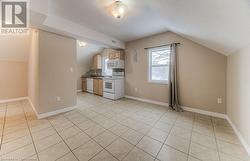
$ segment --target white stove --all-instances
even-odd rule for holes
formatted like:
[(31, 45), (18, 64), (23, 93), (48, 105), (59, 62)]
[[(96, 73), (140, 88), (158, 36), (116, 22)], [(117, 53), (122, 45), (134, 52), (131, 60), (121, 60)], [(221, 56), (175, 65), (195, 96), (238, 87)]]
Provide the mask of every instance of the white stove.
[(103, 97), (108, 98), (114, 100), (116, 100), (124, 97), (124, 77), (120, 77), (116, 76), (117, 77), (104, 77), (103, 80)]

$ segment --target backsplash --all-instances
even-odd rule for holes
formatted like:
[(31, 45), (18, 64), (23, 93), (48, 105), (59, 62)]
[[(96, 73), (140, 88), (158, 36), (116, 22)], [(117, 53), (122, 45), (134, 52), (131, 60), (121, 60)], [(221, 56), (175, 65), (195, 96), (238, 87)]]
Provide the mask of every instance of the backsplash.
[(91, 69), (91, 70), (84, 74), (84, 76), (89, 76), (87, 77), (91, 76), (96, 77), (102, 76), (102, 69)]

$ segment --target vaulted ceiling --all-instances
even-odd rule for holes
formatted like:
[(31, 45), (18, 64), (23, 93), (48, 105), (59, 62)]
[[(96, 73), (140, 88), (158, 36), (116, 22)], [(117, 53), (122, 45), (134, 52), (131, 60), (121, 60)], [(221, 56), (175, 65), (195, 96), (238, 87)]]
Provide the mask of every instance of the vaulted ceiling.
[(105, 46), (99, 45), (88, 43), (86, 46), (82, 47), (80, 47), (77, 43), (77, 63), (78, 65), (85, 64), (89, 64), (89, 65), (91, 64), (91, 60), (94, 55), (99, 53), (102, 52), (103, 48), (107, 47)]
[[(69, 30), (73, 23), (78, 26), (73, 28), (74, 36), (80, 35), (80, 31), (76, 32), (76, 29), (84, 28), (85, 34), (83, 31), (79, 37), (85, 37), (96, 41), (100, 38), (102, 43), (106, 41), (106, 45), (110, 45), (110, 42), (115, 42), (117, 47), (123, 47), (122, 43), (133, 40), (145, 37), (150, 35), (167, 31), (171, 31), (196, 42), (219, 52), (223, 54), (228, 55), (250, 44), (250, 0), (164, 0), (122, 0), (128, 7), (128, 12), (124, 18), (120, 20), (115, 19), (107, 12), (108, 6), (115, 0), (76, 0), (72, 1), (66, 0), (40, 0), (40, 7), (33, 7), (34, 10), (40, 10), (42, 3), (45, 9), (39, 12), (46, 12), (46, 16), (43, 23), (50, 28), (56, 26), (55, 21), (59, 18), (63, 19), (62, 24), (66, 24), (62, 27), (56, 27), (62, 31), (63, 27)], [(90, 32), (90, 31), (94, 33), (94, 38), (91, 38), (91, 34), (86, 34)], [(70, 22), (71, 25), (67, 28), (66, 22)]]

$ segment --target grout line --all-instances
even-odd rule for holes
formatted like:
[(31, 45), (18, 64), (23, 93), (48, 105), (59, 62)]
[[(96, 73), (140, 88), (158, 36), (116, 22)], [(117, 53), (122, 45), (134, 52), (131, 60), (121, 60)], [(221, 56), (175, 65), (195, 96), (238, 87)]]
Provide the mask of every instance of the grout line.
[[(165, 144), (155, 139), (150, 137), (151, 136), (147, 136), (147, 135), (154, 127), (157, 123), (164, 115), (165, 114), (166, 114), (169, 109), (166, 111), (165, 112), (165, 113), (160, 116), (157, 121), (154, 121), (156, 122), (152, 125), (147, 124), (143, 122), (141, 122), (151, 127), (150, 129), (146, 134), (142, 133), (141, 132), (131, 128), (132, 127), (130, 127), (126, 125), (124, 125), (119, 122), (120, 125), (128, 127), (128, 128), (133, 130), (141, 134), (143, 134), (143, 137), (139, 140), (131, 151), (136, 147), (137, 148), (141, 150), (147, 154), (153, 157), (155, 161), (156, 157), (149, 153), (137, 146), (144, 137), (149, 137), (151, 139), (163, 144), (163, 145)], [(135, 115), (137, 113), (141, 111), (139, 109), (135, 111), (134, 113)], [(127, 119), (131, 119), (135, 121), (139, 121), (137, 120), (132, 119), (134, 118), (129, 117), (125, 118)], [(120, 138), (128, 142), (128, 141), (119, 136)], [(124, 160), (125, 158), (129, 153), (123, 158)], [(112, 130), (111, 132), (113, 133)]]
[[(194, 113), (193, 119), (192, 123), (193, 121), (192, 126), (190, 139), (188, 152), (188, 156), (187, 160), (189, 160), (189, 156), (191, 156), (190, 154), (190, 150), (192, 142), (193, 131), (195, 122), (195, 115), (197, 114)], [(192, 156), (192, 157), (193, 157), (194, 156)], [(197, 159), (197, 158), (196, 157), (196, 159)], [(200, 159), (199, 158), (199, 160), (200, 160)]]
[[(90, 137), (90, 139), (97, 143), (99, 145), (111, 155), (115, 158), (119, 160), (119, 159), (114, 156), (113, 155), (113, 154), (109, 152), (106, 148), (107, 147), (120, 138), (121, 139), (127, 142), (135, 147), (136, 147), (136, 146), (130, 143), (129, 142), (118, 135), (109, 130), (111, 128), (115, 126), (110, 127), (109, 129), (102, 127), (103, 128), (117, 136), (117, 138), (110, 143), (110, 144), (105, 147), (104, 147), (94, 140), (94, 138), (104, 133), (105, 131), (99, 134), (93, 138), (90, 136), (85, 132), (88, 129), (85, 129), (85, 131), (78, 127), (78, 126), (69, 119), (66, 116), (66, 120), (67, 119), (70, 121), (76, 126), (83, 132), (88, 136)], [(113, 119), (106, 117), (102, 113), (98, 113), (98, 111), (97, 113), (100, 115), (106, 118), (107, 119), (111, 119), (111, 120)], [(98, 125), (100, 126), (101, 125), (90, 118), (87, 119), (91, 119), (89, 120), (93, 121)], [(112, 121), (114, 121), (119, 124), (123, 126), (127, 127), (129, 126), (127, 126), (120, 124), (121, 123), (114, 120)], [(91, 159), (98, 155), (100, 152), (104, 150), (102, 150), (96, 154), (91, 158)], [(103, 104), (108, 104), (111, 102), (106, 102)], [(130, 150), (125, 157), (123, 159), (130, 153)], [(131, 151), (134, 149), (132, 147)], [(89, 109), (92, 111), (94, 110)], [(138, 141), (137, 145), (139, 143)], [(136, 129), (135, 131), (137, 132)], [(95, 112), (97, 111), (95, 111), (93, 111)]]
[[(14, 149), (4, 154), (1, 154), (1, 156), (9, 154), (24, 147), (28, 145), (32, 144), (31, 142), (30, 144), (26, 144), (22, 146), (17, 148), (18, 149)], [(21, 103), (20, 101), (19, 101), (16, 103), (19, 104), (22, 108)], [(29, 136), (27, 135), (23, 136), (18, 139)], [(25, 115), (23, 114), (24, 119), (25, 119)], [(16, 139), (12, 141), (18, 140)], [(6, 110), (7, 112), (7, 109)], [(23, 113), (23, 110), (22, 111)], [(6, 113), (6, 115), (7, 115), (7, 114)], [(26, 123), (27, 123), (27, 122), (26, 121)], [(28, 127), (27, 126), (27, 128), (28, 128)], [(4, 142), (4, 144), (5, 144), (5, 143)], [(36, 150), (36, 149), (35, 148), (35, 150)], [(33, 155), (32, 154), (32, 156), (33, 156)]]
[[(59, 133), (52, 123), (51, 122), (50, 120), (47, 119), (45, 120), (48, 120), (48, 121), (50, 124), (54, 129), (59, 136), (68, 148), (70, 151), (71, 152), (72, 152), (76, 159), (79, 161), (79, 160), (70, 148), (63, 138)], [(55, 145), (55, 144), (54, 143), (54, 145)], [(58, 159), (59, 159), (59, 158), (58, 157)]]
[[(166, 114), (168, 110), (163, 114), (162, 114), (154, 124), (153, 126), (152, 124), (152, 128), (145, 134), (143, 134), (144, 136), (139, 140), (135, 146), (137, 148), (148, 154), (154, 158), (154, 160), (155, 160), (157, 156), (158, 155), (154, 156), (151, 154), (150, 154), (144, 150), (139, 147), (136, 146), (140, 143), (140, 142), (145, 136), (148, 137), (150, 137), (146, 135), (154, 128), (154, 126), (159, 122), (157, 121), (161, 121), (160, 120), (164, 115), (165, 114)], [(159, 142), (159, 141), (153, 138), (152, 139), (154, 140)], [(137, 130), (134, 131), (139, 132)]]
[(34, 140), (31, 132), (30, 129), (27, 118), (23, 105), (23, 101), (22, 104), (20, 101), (21, 105), (23, 111), (27, 126), (28, 126), (28, 128), (32, 141), (33, 146), (36, 154), (37, 156), (38, 161), (40, 160), (38, 156), (38, 154), (37, 150), (35, 146)]
[[(138, 148), (143, 151), (151, 156), (155, 159), (155, 156), (152, 155), (142, 149), (139, 148), (140, 147), (135, 146), (138, 145), (141, 140), (146, 136), (147, 138), (147, 134), (161, 118), (162, 117), (163, 117), (164, 114), (162, 114), (162, 116), (160, 116), (158, 120), (154, 123), (154, 125), (152, 125), (146, 124), (151, 127), (149, 131), (146, 134), (142, 133), (141, 132), (131, 128), (132, 127), (126, 126), (128, 125), (120, 124), (122, 123), (114, 120), (112, 120), (118, 123), (120, 125), (124, 126), (128, 128), (128, 130), (133, 130), (141, 134), (143, 134), (143, 137), (136, 143), (136, 145), (133, 144), (132, 144), (125, 139), (120, 136), (116, 134), (111, 131), (110, 130), (110, 128), (108, 129), (107, 130), (115, 135), (119, 137), (116, 139), (111, 143), (107, 146), (105, 147), (107, 147), (111, 144), (116, 140), (119, 138), (125, 141), (134, 146), (127, 154), (122, 160), (126, 158), (129, 153), (135, 148)], [(134, 119), (130, 117), (125, 117), (127, 118), (123, 120), (130, 119), (134, 120)], [(139, 112), (139, 110), (138, 110), (133, 113), (135, 113)], [(154, 140), (159, 142), (159, 141), (153, 138), (152, 139)], [(107, 150), (104, 148), (107, 152), (109, 150)], [(104, 115), (102, 114), (100, 113), (100, 115)], [(145, 124), (147, 123), (141, 122)], [(135, 121), (137, 121), (136, 119)], [(99, 124), (98, 122), (97, 124)]]
[(167, 136), (164, 141), (164, 142), (161, 147), (160, 149), (157, 153), (155, 158), (154, 161), (156, 161), (159, 154), (165, 144), (165, 143), (171, 132), (179, 116), (177, 117), (176, 118), (173, 124), (172, 125), (170, 130)]
[(213, 127), (214, 136), (215, 138), (217, 151), (219, 159), (221, 161), (221, 157), (220, 156), (218, 143), (217, 138), (215, 132), (215, 126), (213, 120), (212, 122), (212, 117), (211, 119)]
[[(26, 135), (22, 135), (24, 136), (20, 136), (14, 139), (12, 137), (11, 140), (8, 141), (1, 144), (4, 144), (12, 142), (22, 138), (23, 137), (28, 136)], [(26, 128), (25, 130), (27, 130)]]
[[(55, 134), (56, 132), (55, 133), (48, 135), (39, 139), (36, 140), (39, 141), (45, 139), (47, 137), (49, 137)], [(54, 130), (52, 127), (48, 127), (48, 128), (46, 128), (42, 130), (35, 132), (32, 133), (31, 131), (31, 135), (32, 134), (46, 130), (49, 128), (52, 128)]]
[[(101, 145), (97, 142), (90, 136), (85, 132), (87, 130), (91, 128), (91, 127), (87, 129), (85, 129), (85, 131), (81, 129), (81, 128), (76, 125), (78, 124), (73, 123), (71, 120), (67, 118), (68, 120), (72, 122), (76, 127), (89, 137), (91, 139), (87, 142), (93, 141), (105, 150), (109, 153), (115, 158), (119, 160), (119, 159), (114, 156), (112, 155), (114, 154), (112, 154)], [(100, 152), (96, 153), (93, 157), (88, 160), (90, 160), (99, 154), (102, 150), (103, 151), (102, 149)], [(84, 144), (79, 146), (79, 147), (75, 148), (74, 150), (80, 147), (87, 143), (88, 142), (84, 143)], [(116, 139), (114, 140), (107, 146), (105, 147), (107, 147), (111, 144), (116, 140), (118, 139)], [(100, 135), (106, 131), (107, 129), (106, 130), (99, 134)], [(99, 135), (95, 136), (96, 137)]]
[[(62, 158), (69, 154), (70, 154), (75, 155), (73, 154), (72, 153), (71, 151), (61, 156), (54, 161), (57, 161)], [(79, 159), (77, 158), (76, 158), (77, 160)], [(60, 141), (59, 143), (61, 143)], [(56, 144), (55, 143), (55, 145), (56, 145)]]
[[(33, 143), (28, 143), (30, 144), (26, 144), (22, 146), (17, 148), (18, 149), (14, 149), (6, 153), (0, 155), (1, 156), (7, 155), (17, 150), (21, 149), (26, 146), (31, 144)], [(2, 161), (1, 159), (0, 161)]]
[(1, 139), (0, 150), (1, 152), (3, 141), (4, 132), (6, 119), (7, 109), (7, 104), (5, 104), (5, 106), (4, 119), (2, 129), (3, 129), (1, 135)]

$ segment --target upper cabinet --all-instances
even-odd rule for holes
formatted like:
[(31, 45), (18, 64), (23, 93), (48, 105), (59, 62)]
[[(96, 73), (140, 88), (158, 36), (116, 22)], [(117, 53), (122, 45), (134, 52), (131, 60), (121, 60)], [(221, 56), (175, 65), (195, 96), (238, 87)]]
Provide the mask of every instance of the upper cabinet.
[(98, 54), (94, 56), (93, 59), (93, 64), (92, 69), (102, 69), (102, 56), (99, 54)]
[(125, 59), (124, 52), (122, 51), (116, 50), (113, 52), (109, 53), (109, 58), (110, 60), (114, 59), (118, 59), (123, 60)]
[(103, 54), (104, 52), (106, 56), (107, 55), (110, 61), (111, 60), (116, 59), (125, 60), (125, 55), (123, 50), (118, 50), (106, 48), (105, 50), (104, 48)]

